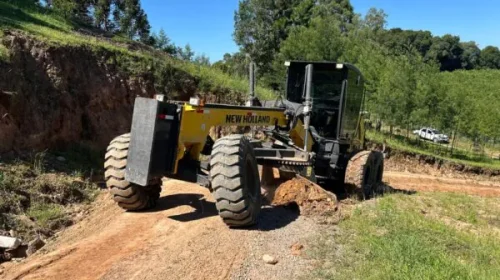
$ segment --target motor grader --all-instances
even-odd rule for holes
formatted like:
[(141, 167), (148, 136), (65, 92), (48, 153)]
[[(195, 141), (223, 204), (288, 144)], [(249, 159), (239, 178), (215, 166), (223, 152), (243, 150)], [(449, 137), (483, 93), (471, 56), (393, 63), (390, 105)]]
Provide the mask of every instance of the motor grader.
[[(383, 157), (381, 153), (365, 150), (365, 133), (363, 117), (365, 92), (363, 75), (354, 65), (331, 62), (286, 61), (287, 73), (285, 97), (272, 101), (259, 101), (253, 94), (254, 82), (252, 70), (250, 82), (251, 87), (249, 100), (245, 106), (205, 103), (199, 98), (192, 98), (187, 102), (164, 100), (164, 96), (158, 95), (153, 98), (136, 97), (130, 133), (119, 136), (111, 141), (105, 157), (106, 181), (115, 201), (121, 208), (133, 211), (153, 207), (160, 194), (162, 177), (174, 178), (196, 183), (210, 188), (220, 216), (229, 227), (243, 227), (256, 223), (261, 206), (261, 183), (258, 164), (262, 169), (277, 168), (281, 174), (301, 176), (328, 189), (349, 184), (363, 199), (373, 195), (375, 185), (382, 180), (383, 166)], [(210, 128), (223, 126), (254, 128), (264, 133), (263, 141), (252, 138), (252, 133), (233, 134), (215, 139), (210, 138)]]

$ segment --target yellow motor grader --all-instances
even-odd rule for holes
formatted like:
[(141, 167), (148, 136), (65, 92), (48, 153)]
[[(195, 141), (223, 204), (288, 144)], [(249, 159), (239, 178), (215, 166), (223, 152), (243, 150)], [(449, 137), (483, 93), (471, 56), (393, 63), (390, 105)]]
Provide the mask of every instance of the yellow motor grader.
[[(249, 100), (245, 106), (218, 104), (206, 104), (198, 98), (192, 98), (187, 102), (167, 100), (160, 94), (151, 99), (136, 97), (130, 133), (119, 136), (111, 141), (105, 157), (105, 175), (107, 184), (117, 204), (124, 209), (133, 211), (153, 207), (161, 191), (161, 178), (165, 176), (197, 183), (210, 188), (220, 216), (229, 227), (243, 227), (256, 223), (261, 206), (261, 182), (258, 165), (264, 168), (275, 168), (284, 174), (296, 174), (329, 189), (347, 183), (353, 186), (362, 197), (373, 196), (375, 185), (382, 180), (383, 166), (383, 157), (381, 153), (365, 150), (365, 133), (363, 117), (365, 92), (363, 76), (354, 65), (331, 62), (317, 62), (287, 61), (286, 98), (262, 102), (254, 97), (253, 71), (251, 71), (251, 87)], [(257, 127), (266, 135), (265, 140), (257, 140), (246, 134), (234, 134), (216, 139), (210, 138), (210, 128), (219, 126)]]

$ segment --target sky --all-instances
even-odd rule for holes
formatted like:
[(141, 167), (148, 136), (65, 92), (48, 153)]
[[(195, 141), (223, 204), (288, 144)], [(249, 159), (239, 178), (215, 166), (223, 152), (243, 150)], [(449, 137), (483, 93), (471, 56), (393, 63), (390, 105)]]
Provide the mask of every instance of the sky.
[[(371, 6), (382, 9), (388, 14), (388, 28), (398, 27), (403, 29), (428, 30), (437, 35), (451, 34), (460, 36), (462, 41), (475, 41), (481, 49), (489, 45), (500, 46), (500, 1), (496, 0), (355, 0), (350, 0), (356, 13), (365, 14)], [(142, 0), (142, 5), (148, 16), (153, 31), (159, 31), (162, 27), (176, 45), (183, 46), (189, 43), (196, 54), (205, 54), (214, 62), (221, 59), (225, 53), (232, 53), (237, 52), (239, 48), (234, 42), (232, 35), (234, 28), (234, 13), (238, 6), (238, 0)]]

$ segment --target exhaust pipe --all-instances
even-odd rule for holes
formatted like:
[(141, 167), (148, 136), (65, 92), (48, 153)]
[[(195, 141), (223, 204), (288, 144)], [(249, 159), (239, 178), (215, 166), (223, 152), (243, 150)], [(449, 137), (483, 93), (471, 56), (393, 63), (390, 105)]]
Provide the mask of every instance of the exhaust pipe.
[(254, 105), (255, 95), (255, 64), (254, 62), (250, 62), (249, 67), (249, 97), (246, 105), (249, 107)]
[(308, 138), (310, 126), (310, 113), (312, 109), (312, 98), (311, 94), (312, 90), (312, 83), (313, 71), (314, 69), (312, 64), (308, 64), (306, 67), (306, 81), (304, 109), (303, 108), (304, 116), (304, 126), (305, 132), (304, 139), (304, 151), (307, 151), (308, 143)]

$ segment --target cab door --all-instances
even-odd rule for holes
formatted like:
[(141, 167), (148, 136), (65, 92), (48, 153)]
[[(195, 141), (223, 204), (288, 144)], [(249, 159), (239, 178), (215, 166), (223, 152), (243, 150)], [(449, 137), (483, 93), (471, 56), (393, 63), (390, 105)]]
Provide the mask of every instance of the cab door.
[(427, 129), (421, 129), (419, 133), (420, 138), (424, 138), (425, 139), (427, 131)]

